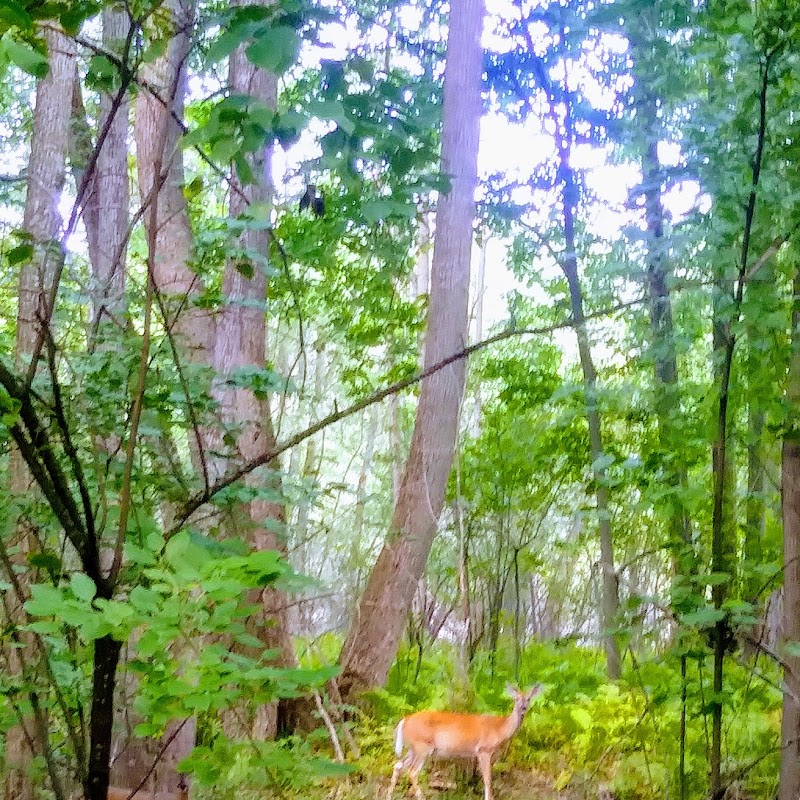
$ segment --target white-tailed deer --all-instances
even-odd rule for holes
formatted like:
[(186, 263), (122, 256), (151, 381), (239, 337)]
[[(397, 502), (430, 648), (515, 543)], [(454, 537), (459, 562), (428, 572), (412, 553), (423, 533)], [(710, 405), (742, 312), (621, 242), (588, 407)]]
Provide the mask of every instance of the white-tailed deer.
[(510, 739), (520, 727), (531, 700), (542, 689), (540, 684), (527, 691), (521, 691), (508, 684), (506, 688), (514, 702), (513, 710), (508, 717), (435, 711), (423, 711), (408, 716), (401, 720), (395, 731), (395, 754), (401, 756), (404, 746), (408, 748), (406, 756), (395, 764), (386, 800), (391, 800), (399, 775), (406, 770), (419, 800), (425, 800), (417, 779), (427, 757), (433, 753), (446, 757), (477, 757), (485, 788), (485, 800), (492, 800), (491, 773), (493, 756), (503, 743)]

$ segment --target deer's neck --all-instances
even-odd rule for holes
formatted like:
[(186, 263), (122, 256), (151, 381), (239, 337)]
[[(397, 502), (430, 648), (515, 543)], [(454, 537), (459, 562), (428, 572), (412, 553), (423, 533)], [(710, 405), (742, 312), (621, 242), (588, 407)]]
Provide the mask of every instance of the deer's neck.
[(516, 705), (510, 715), (505, 718), (503, 729), (503, 736), (504, 740), (512, 737), (517, 731), (521, 725), (523, 717), (521, 710)]

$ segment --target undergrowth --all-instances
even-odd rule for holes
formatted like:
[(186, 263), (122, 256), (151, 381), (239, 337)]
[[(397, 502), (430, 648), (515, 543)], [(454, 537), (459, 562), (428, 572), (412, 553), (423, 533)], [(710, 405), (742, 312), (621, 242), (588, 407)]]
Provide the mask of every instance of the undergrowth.
[[(511, 704), (503, 689), (508, 680), (523, 687), (542, 682), (543, 693), (535, 699), (520, 731), (494, 763), (496, 797), (530, 797), (535, 786), (537, 797), (597, 798), (600, 786), (609, 790), (619, 800), (647, 800), (658, 797), (679, 797), (681, 681), (677, 655), (663, 654), (634, 662), (628, 657), (622, 679), (616, 683), (607, 682), (602, 652), (573, 644), (535, 643), (523, 650), (515, 676), (510, 653), (477, 656), (464, 676), (453, 648), (441, 644), (420, 656), (415, 649), (401, 652), (391, 671), (385, 688), (369, 692), (351, 725), (361, 751), (343, 796), (382, 798), (395, 757), (392, 751), (394, 726), (403, 715), (424, 708), (474, 711), (478, 713), (507, 713)], [(781, 701), (777, 672), (768, 665), (745, 666), (731, 661), (726, 670), (724, 701), (726, 783), (739, 794), (765, 800), (775, 795), (779, 763), (778, 739)], [(686, 690), (685, 793), (687, 800), (706, 796), (710, 724), (711, 681), (709, 656), (701, 652), (689, 659)], [(464, 767), (436, 761), (426, 765), (429, 797), (455, 798), (482, 791), (480, 780), (464, 781)], [(408, 787), (402, 781), (396, 796), (402, 798)]]

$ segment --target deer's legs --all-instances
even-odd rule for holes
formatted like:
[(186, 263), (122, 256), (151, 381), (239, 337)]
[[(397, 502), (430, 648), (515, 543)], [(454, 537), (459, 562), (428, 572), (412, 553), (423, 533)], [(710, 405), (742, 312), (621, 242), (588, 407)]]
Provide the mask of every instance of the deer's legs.
[(408, 769), (413, 760), (413, 753), (409, 750), (404, 758), (398, 760), (395, 764), (393, 771), (387, 796), (387, 800), (391, 800), (399, 776), (404, 769)]
[(487, 752), (478, 752), (477, 758), (484, 784), (485, 792), (485, 800), (493, 800), (492, 791), (491, 754)]
[(424, 764), (427, 753), (421, 754), (414, 754), (412, 761), (408, 769), (408, 774), (418, 800), (425, 800), (424, 796), (419, 786), (418, 780), (418, 776)]
[(396, 762), (393, 771), (387, 796), (387, 800), (391, 800), (393, 793), (400, 775), (405, 768), (408, 774), (418, 800), (425, 800), (418, 783), (417, 778), (426, 758), (426, 754), (416, 754), (410, 750), (404, 758)]

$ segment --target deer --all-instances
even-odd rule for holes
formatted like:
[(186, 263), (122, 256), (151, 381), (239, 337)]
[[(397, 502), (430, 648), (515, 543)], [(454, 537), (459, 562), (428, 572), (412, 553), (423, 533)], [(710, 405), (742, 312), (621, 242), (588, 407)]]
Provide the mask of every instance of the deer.
[(492, 789), (492, 757), (519, 729), (533, 697), (541, 691), (541, 683), (524, 692), (507, 683), (506, 690), (514, 701), (514, 706), (509, 716), (459, 713), (440, 711), (422, 711), (407, 716), (400, 721), (395, 730), (395, 755), (401, 757), (404, 745), (408, 750), (407, 755), (395, 764), (386, 800), (391, 800), (398, 779), (403, 770), (407, 772), (418, 800), (425, 800), (417, 779), (427, 757), (433, 753), (448, 758), (468, 757), (477, 759), (483, 780), (486, 800), (493, 800)]

